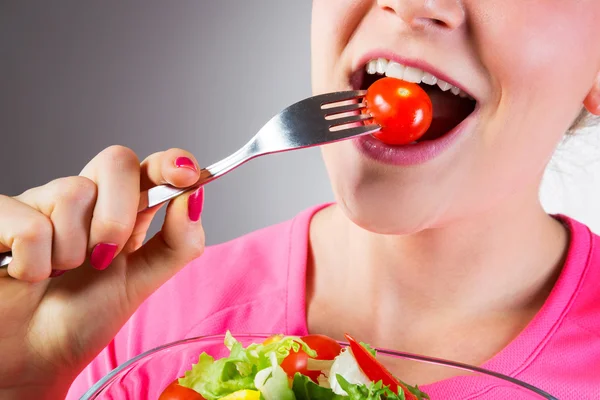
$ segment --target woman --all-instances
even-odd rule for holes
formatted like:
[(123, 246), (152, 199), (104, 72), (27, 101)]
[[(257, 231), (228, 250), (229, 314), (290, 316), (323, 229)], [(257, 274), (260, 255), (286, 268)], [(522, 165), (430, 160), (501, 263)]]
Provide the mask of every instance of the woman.
[[(559, 141), (584, 108), (600, 115), (600, 49), (595, 38), (600, 37), (600, 5), (597, 1), (447, 0), (314, 0), (313, 5), (313, 89), (316, 94), (362, 86), (369, 60), (391, 61), (431, 82), (435, 76), (441, 90), (431, 92), (439, 130), (429, 143), (392, 148), (369, 138), (325, 146), (323, 154), (337, 202), (304, 211), (295, 219), (205, 251), (201, 222), (203, 190), (171, 202), (162, 231), (141, 247), (154, 211), (136, 215), (139, 191), (164, 182), (185, 188), (198, 178), (198, 164), (190, 153), (176, 149), (150, 156), (141, 163), (130, 150), (114, 146), (102, 152), (85, 167), (79, 177), (62, 178), (13, 198), (0, 198), (0, 251), (12, 250), (16, 258), (8, 269), (13, 277), (0, 280), (1, 339), (0, 398), (46, 398), (76, 397), (113, 367), (144, 350), (175, 339), (226, 331), (316, 332), (342, 339), (345, 330), (372, 344), (481, 365), (525, 380), (563, 399), (593, 398), (600, 384), (596, 361), (600, 356), (600, 255), (598, 238), (584, 226), (568, 218), (548, 216), (539, 204), (538, 189), (543, 171)], [(450, 83), (475, 98), (474, 111), (468, 118), (461, 110), (468, 105), (450, 97)], [(405, 380), (431, 382), (445, 377), (406, 371)], [(465, 388), (466, 397), (486, 388)]]

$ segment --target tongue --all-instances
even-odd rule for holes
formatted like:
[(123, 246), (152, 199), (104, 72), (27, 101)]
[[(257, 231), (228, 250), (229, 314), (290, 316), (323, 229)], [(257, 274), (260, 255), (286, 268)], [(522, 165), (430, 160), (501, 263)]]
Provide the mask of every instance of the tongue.
[(433, 116), (432, 123), (430, 127), (423, 137), (417, 141), (432, 140), (437, 139), (450, 131), (464, 120), (474, 109), (474, 103), (466, 98), (462, 98), (453, 94), (449, 91), (445, 92), (434, 86), (422, 85), (423, 89), (427, 92), (432, 102), (433, 110)]

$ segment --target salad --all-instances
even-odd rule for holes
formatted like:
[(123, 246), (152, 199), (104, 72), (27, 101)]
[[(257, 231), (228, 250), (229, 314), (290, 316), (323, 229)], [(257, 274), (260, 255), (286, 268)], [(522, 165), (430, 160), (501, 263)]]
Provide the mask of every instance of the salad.
[(172, 382), (162, 393), (158, 400), (422, 400), (430, 398), (416, 386), (410, 386), (392, 375), (377, 359), (376, 352), (368, 344), (358, 342), (346, 334), (350, 347), (344, 348), (336, 341), (324, 335), (292, 336), (274, 335), (259, 343), (254, 343), (245, 347), (227, 331), (224, 343), (229, 351), (229, 356), (216, 360), (205, 352), (201, 354), (197, 363), (180, 378)]

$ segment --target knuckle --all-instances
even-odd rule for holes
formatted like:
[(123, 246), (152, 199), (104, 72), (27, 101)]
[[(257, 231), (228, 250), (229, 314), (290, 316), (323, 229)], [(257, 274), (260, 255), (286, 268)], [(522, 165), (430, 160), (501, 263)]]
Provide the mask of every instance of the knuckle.
[(73, 251), (73, 250), (61, 253), (53, 263), (53, 267), (60, 269), (72, 269), (81, 266), (85, 262), (86, 258), (86, 251), (85, 247), (79, 246), (78, 251)]
[(179, 148), (174, 147), (167, 150), (165, 153), (166, 154), (170, 156), (174, 156), (179, 155), (190, 157), (191, 155), (191, 153), (186, 150)]
[(202, 231), (191, 235), (187, 235), (183, 238), (175, 238), (170, 236), (159, 234), (157, 237), (161, 239), (170, 256), (177, 264), (184, 265), (202, 256), (205, 250), (205, 241), (204, 232)]
[(12, 199), (7, 196), (0, 194), (0, 210), (3, 210), (8, 209), (9, 204), (11, 200)]
[(190, 261), (199, 257), (203, 255), (205, 248), (205, 240), (204, 233), (196, 235), (192, 235), (191, 239), (188, 243), (189, 255)]
[(146, 162), (151, 163), (156, 163), (157, 161), (160, 162), (165, 155), (165, 153), (164, 151), (161, 151), (150, 154), (145, 160)]
[(115, 166), (121, 170), (139, 166), (140, 163), (138, 158), (134, 151), (126, 147), (118, 145), (114, 145), (109, 147), (102, 152), (102, 157), (108, 162)]
[(58, 196), (61, 201), (70, 204), (89, 204), (95, 201), (97, 194), (97, 186), (93, 181), (85, 177), (76, 176), (57, 180), (57, 185)]
[(42, 187), (38, 187), (30, 188), (26, 190), (14, 197), (15, 200), (22, 202), (26, 202), (26, 199), (30, 198), (34, 198), (36, 193), (40, 190), (43, 186)]
[(14, 268), (9, 271), (10, 276), (18, 280), (32, 283), (36, 283), (43, 280), (48, 277), (40, 273), (40, 271), (28, 268), (20, 264), (17, 268)]
[(126, 222), (118, 220), (104, 218), (95, 222), (94, 230), (97, 232), (101, 232), (101, 236), (115, 239), (120, 239), (120, 242), (123, 243), (128, 239), (132, 232), (134, 224), (130, 222)]
[(205, 248), (204, 244), (200, 245), (195, 246), (191, 252), (191, 257), (190, 261), (191, 261), (202, 256), (204, 252)]
[(39, 243), (52, 240), (53, 232), (53, 226), (51, 220), (46, 216), (41, 213), (32, 218), (29, 218), (23, 226), (23, 231), (18, 235), (21, 241), (31, 243)]

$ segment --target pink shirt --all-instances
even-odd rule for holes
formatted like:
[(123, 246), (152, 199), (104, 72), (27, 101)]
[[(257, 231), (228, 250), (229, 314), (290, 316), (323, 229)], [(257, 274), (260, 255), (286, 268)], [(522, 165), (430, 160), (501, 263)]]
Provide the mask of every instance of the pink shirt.
[[(224, 333), (228, 329), (235, 333), (285, 333), (299, 335), (307, 334), (305, 302), (305, 274), (307, 258), (309, 224), (313, 215), (324, 206), (320, 206), (305, 211), (292, 220), (263, 229), (230, 242), (208, 248), (203, 256), (189, 265), (152, 295), (139, 309), (111, 342), (74, 382), (67, 398), (76, 399), (113, 368), (144, 351), (169, 342), (203, 335)], [(562, 400), (600, 399), (600, 238), (579, 222), (564, 218), (571, 231), (571, 242), (565, 266), (557, 283), (542, 309), (521, 334), (482, 367), (520, 379), (543, 389)], [(489, 383), (475, 383), (467, 377), (457, 377), (422, 388), (434, 398), (444, 398), (440, 392), (462, 393), (465, 400), (475, 398), (504, 399), (501, 386)]]

